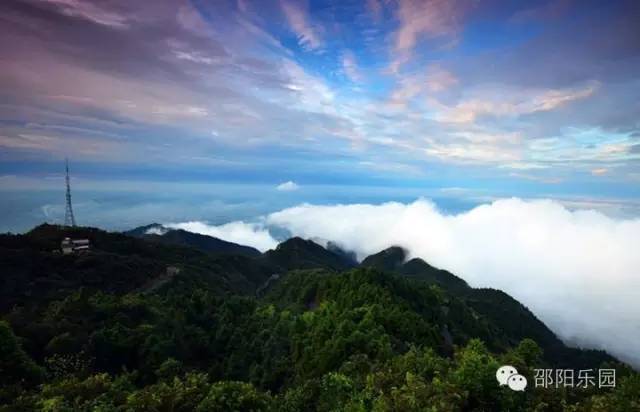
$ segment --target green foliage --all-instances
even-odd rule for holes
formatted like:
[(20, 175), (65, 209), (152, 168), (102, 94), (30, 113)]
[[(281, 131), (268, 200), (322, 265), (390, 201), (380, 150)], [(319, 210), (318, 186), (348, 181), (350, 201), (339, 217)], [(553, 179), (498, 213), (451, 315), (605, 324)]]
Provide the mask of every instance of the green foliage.
[(497, 400), (494, 396), (497, 392), (495, 388), (496, 384), (495, 372), (500, 366), (493, 356), (490, 354), (483, 343), (477, 339), (473, 339), (468, 343), (466, 347), (456, 354), (456, 362), (457, 366), (452, 375), (452, 379), (455, 384), (466, 392), (468, 404), (471, 408), (488, 408), (492, 405), (495, 405)]
[(14, 334), (10, 326), (4, 321), (0, 321), (0, 384), (3, 385), (10, 383), (21, 382), (30, 383), (37, 382), (42, 376), (42, 371), (23, 350), (17, 338)]
[[(368, 263), (404, 273), (400, 276), (365, 267), (336, 274), (349, 263), (306, 241), (294, 239), (272, 253), (253, 259), (243, 256), (213, 258), (198, 251), (161, 244), (148, 245), (142, 240), (80, 228), (78, 232), (103, 249), (90, 259), (47, 255), (45, 249), (55, 243), (52, 228), (43, 226), (34, 233), (10, 242), (0, 239), (0, 247), (29, 250), (33, 263), (23, 263), (25, 251), (15, 253), (7, 266), (20, 267), (16, 291), (10, 292), (12, 305), (22, 302), (32, 278), (47, 263), (54, 262), (51, 280), (66, 278), (61, 296), (52, 288), (43, 293), (36, 291), (29, 303), (3, 312), (6, 321), (0, 321), (0, 411), (317, 411), (321, 412), (402, 411), (639, 411), (640, 376), (599, 352), (568, 349), (523, 306), (500, 291), (471, 289), (455, 276), (416, 260), (405, 263), (398, 249), (375, 256)], [(533, 369), (550, 365), (559, 356), (596, 368), (603, 359), (619, 372), (618, 387), (611, 391), (529, 388), (522, 394), (496, 384), (495, 371), (501, 364), (513, 365), (533, 383)], [(178, 260), (186, 270), (163, 288), (145, 289), (150, 269), (162, 269)], [(311, 266), (316, 269), (283, 272), (258, 299), (250, 286), (262, 283), (274, 267), (292, 269)], [(99, 276), (91, 287), (82, 273)], [(109, 283), (111, 270), (120, 270)], [(123, 277), (131, 275), (129, 285)]]
[(625, 377), (621, 379), (616, 390), (603, 395), (596, 395), (581, 403), (575, 410), (594, 412), (606, 412), (610, 411), (623, 412), (633, 412), (640, 411), (640, 374), (633, 374), (635, 375)]
[(0, 404), (15, 396), (24, 388), (27, 388), (39, 382), (43, 377), (43, 370), (33, 362), (33, 361), (24, 351), (17, 338), (14, 334), (10, 326), (4, 321), (0, 321)]
[(208, 394), (198, 406), (196, 410), (199, 412), (259, 412), (271, 410), (270, 409), (273, 402), (271, 396), (259, 391), (252, 385), (244, 382), (226, 381), (213, 384)]
[(83, 380), (76, 377), (71, 377), (45, 384), (38, 395), (34, 400), (35, 405), (43, 410), (56, 411), (78, 411), (109, 410), (116, 405), (124, 403), (128, 392), (134, 389), (129, 376), (123, 376), (115, 379), (106, 373), (102, 373), (90, 376)]
[(150, 411), (162, 411), (185, 412), (192, 411), (196, 409), (206, 397), (209, 390), (208, 375), (200, 373), (188, 373), (184, 378), (174, 377), (174, 379), (167, 382), (163, 381), (146, 387), (129, 395), (126, 400), (126, 410), (143, 412)]

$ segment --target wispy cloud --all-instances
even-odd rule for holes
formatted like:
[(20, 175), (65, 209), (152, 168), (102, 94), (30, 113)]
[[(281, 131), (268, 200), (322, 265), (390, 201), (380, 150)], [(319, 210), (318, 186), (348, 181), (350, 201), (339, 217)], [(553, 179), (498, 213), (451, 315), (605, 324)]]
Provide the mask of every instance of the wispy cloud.
[(598, 82), (592, 82), (582, 87), (569, 89), (539, 90), (513, 89), (503, 85), (473, 92), (471, 97), (465, 99), (451, 107), (439, 104), (433, 100), (431, 101), (442, 110), (442, 120), (460, 123), (472, 123), (482, 116), (516, 116), (554, 110), (572, 102), (590, 97), (596, 92), (599, 86)]
[[(320, 176), (326, 161), (339, 164), (330, 180), (351, 181), (370, 163), (407, 166), (416, 171), (432, 170), (431, 174), (410, 174), (427, 180), (439, 173), (465, 177), (480, 171), (492, 179), (515, 178), (534, 184), (524, 175), (539, 176), (543, 167), (571, 182), (576, 179), (604, 180), (590, 171), (606, 167), (606, 179), (621, 179), (627, 190), (638, 170), (636, 143), (630, 136), (637, 131), (637, 43), (637, 28), (626, 5), (610, 5), (605, 24), (588, 8), (576, 10), (575, 26), (563, 24), (563, 14), (540, 9), (522, 25), (506, 19), (528, 8), (460, 0), (373, 0), (347, 3), (330, 0), (325, 5), (285, 0), (269, 3), (252, 0), (211, 2), (175, 2), (164, 0), (149, 7), (122, 0), (95, 3), (70, 0), (45, 0), (38, 2), (0, 2), (0, 51), (7, 57), (0, 68), (0, 109), (3, 152), (0, 159), (27, 159), (45, 163), (53, 147), (66, 147), (70, 156), (94, 161), (99, 152), (107, 159), (181, 164), (186, 170), (213, 159), (229, 158), (227, 176), (253, 176), (246, 165), (256, 162), (303, 166)], [(408, 170), (390, 166), (384, 173), (393, 178), (405, 178)], [(25, 138), (20, 136), (47, 136), (56, 142)], [(528, 32), (529, 24), (540, 24), (539, 30)], [(288, 178), (270, 175), (270, 182)], [(387, 69), (396, 64), (392, 77)], [(480, 30), (488, 36), (472, 36)], [(512, 171), (529, 170), (515, 176)]]
[(402, 65), (406, 63), (411, 59), (415, 47), (422, 37), (433, 38), (444, 38), (449, 45), (457, 41), (457, 37), (462, 25), (462, 18), (472, 3), (464, 0), (399, 0), (397, 12), (398, 28), (395, 34), (395, 55), (390, 66), (392, 72), (397, 73)]
[(313, 50), (320, 49), (323, 45), (323, 41), (317, 26), (314, 26), (311, 22), (308, 13), (303, 7), (301, 2), (295, 2), (288, 0), (281, 0), (280, 4), (292, 31), (297, 35), (301, 46)]
[(444, 91), (454, 86), (459, 83), (458, 78), (451, 72), (436, 64), (432, 64), (422, 72), (404, 76), (398, 79), (397, 83), (398, 85), (393, 91), (390, 98), (390, 102), (404, 107), (413, 99), (417, 97), (426, 100), (428, 96)]
[(48, 3), (59, 7), (63, 14), (70, 16), (88, 20), (96, 23), (114, 28), (126, 28), (128, 25), (128, 19), (125, 14), (116, 12), (116, 11), (104, 9), (94, 3), (80, 0), (41, 0), (45, 3)]
[(353, 82), (357, 83), (362, 81), (362, 75), (358, 67), (357, 62), (355, 56), (351, 51), (348, 50), (343, 52), (342, 59), (342, 64), (344, 72), (349, 79)]
[(433, 37), (454, 34), (461, 27), (461, 23), (459, 19), (462, 8), (462, 3), (455, 0), (430, 0), (426, 1), (418, 0), (400, 0), (398, 12), (399, 28), (396, 34), (396, 49), (399, 51), (405, 51), (413, 49), (419, 39), (422, 35)]

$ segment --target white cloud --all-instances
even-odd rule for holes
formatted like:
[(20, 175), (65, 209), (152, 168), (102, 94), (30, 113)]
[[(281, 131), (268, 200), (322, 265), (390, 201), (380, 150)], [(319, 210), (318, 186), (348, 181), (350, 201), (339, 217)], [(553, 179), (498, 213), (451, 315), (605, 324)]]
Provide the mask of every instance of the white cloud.
[(537, 163), (525, 162), (513, 162), (515, 163), (511, 163), (500, 165), (499, 168), (514, 169), (521, 170), (544, 169), (548, 168), (546, 167), (548, 166)]
[(276, 190), (281, 191), (295, 191), (299, 189), (300, 187), (299, 185), (292, 181), (287, 181), (276, 186)]
[(584, 209), (573, 211), (553, 200), (537, 200), (527, 201), (513, 198), (494, 201), (457, 215), (442, 214), (430, 201), (420, 200), (407, 204), (391, 202), (379, 205), (363, 204), (321, 206), (305, 204), (270, 214), (258, 223), (234, 222), (218, 226), (195, 222), (167, 225), (255, 247), (263, 251), (273, 248), (278, 243), (267, 228), (285, 229), (294, 235), (306, 238), (332, 240), (347, 250), (354, 250), (360, 259), (393, 245), (398, 245), (408, 249), (411, 257), (420, 257), (433, 265), (446, 269), (461, 277), (474, 287), (491, 287), (503, 290), (527, 306), (564, 341), (586, 347), (604, 349), (635, 366), (640, 367), (640, 350), (636, 347), (640, 337), (638, 318), (640, 311), (640, 279), (637, 275), (640, 259), (637, 249), (640, 219), (616, 219), (586, 208), (590, 203), (575, 205)]
[(640, 365), (638, 314), (640, 310), (640, 278), (636, 275), (640, 264), (640, 255), (637, 251), (640, 229), (640, 220), (618, 220), (590, 210), (570, 211), (559, 203), (549, 200), (529, 201), (507, 199), (480, 206), (468, 212), (456, 215), (443, 215), (429, 201), (420, 200), (410, 204), (390, 203), (379, 205), (360, 204), (327, 206), (302, 205), (271, 214), (266, 219), (268, 224), (288, 229), (292, 234), (308, 238), (321, 238), (335, 241), (347, 249), (354, 250), (360, 258), (393, 245), (399, 245), (409, 249), (411, 256), (421, 257), (433, 265), (447, 269), (460, 276), (476, 287), (492, 287), (502, 289), (526, 305), (566, 342), (573, 342), (590, 347), (606, 349), (623, 360)]
[(159, 226), (155, 226), (150, 228), (145, 231), (145, 234), (150, 235), (163, 235), (167, 233), (168, 232), (168, 228), (167, 230), (164, 226), (157, 227)]
[(190, 222), (166, 224), (165, 227), (177, 229), (182, 229), (190, 232), (197, 233), (214, 237), (231, 242), (253, 247), (263, 252), (270, 249), (274, 248), (278, 243), (262, 225), (253, 223), (247, 223), (240, 221), (232, 222), (217, 226), (209, 225), (205, 223), (196, 221)]

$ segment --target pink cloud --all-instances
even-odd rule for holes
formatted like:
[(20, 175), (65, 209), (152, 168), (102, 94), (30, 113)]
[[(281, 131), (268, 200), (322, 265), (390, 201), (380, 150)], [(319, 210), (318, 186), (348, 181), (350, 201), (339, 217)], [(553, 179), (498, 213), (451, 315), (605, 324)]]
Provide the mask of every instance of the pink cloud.
[(280, 4), (290, 26), (293, 32), (298, 36), (299, 42), (302, 46), (312, 50), (322, 47), (323, 41), (317, 30), (310, 22), (309, 16), (307, 14), (298, 4), (286, 0), (282, 0)]
[(468, 0), (398, 0), (398, 9), (396, 13), (399, 26), (395, 34), (394, 56), (389, 67), (389, 73), (397, 74), (402, 66), (412, 59), (415, 46), (422, 37), (448, 39), (447, 47), (457, 44), (457, 37), (462, 25), (461, 21), (472, 3)]
[(345, 51), (342, 57), (342, 61), (343, 69), (347, 77), (354, 82), (359, 82), (363, 79), (359, 69), (353, 53), (349, 51)]
[(400, 21), (400, 26), (397, 33), (396, 44), (396, 50), (403, 51), (411, 50), (415, 45), (420, 36), (425, 35), (430, 37), (434, 37), (454, 34), (458, 31), (460, 24), (459, 19), (463, 9), (457, 0), (431, 0), (427, 1), (419, 0), (400, 0), (399, 4), (398, 17)]
[(125, 15), (109, 10), (104, 10), (92, 2), (75, 0), (42, 0), (48, 3), (53, 4), (60, 8), (64, 15), (78, 17), (103, 25), (109, 26), (115, 28), (124, 28), (128, 26), (128, 20)]
[(497, 90), (489, 89), (478, 93), (473, 97), (464, 100), (451, 107), (440, 104), (434, 99), (430, 99), (430, 104), (439, 110), (441, 120), (456, 123), (472, 123), (480, 116), (486, 115), (495, 116), (518, 116), (531, 113), (551, 111), (575, 101), (587, 98), (594, 94), (599, 87), (599, 83), (591, 82), (580, 88), (537, 90), (509, 90), (503, 87)]
[(412, 99), (419, 96), (441, 92), (455, 86), (459, 81), (454, 74), (438, 65), (432, 65), (426, 69), (424, 73), (419, 73), (414, 75), (402, 77), (399, 81), (399, 85), (394, 91), (391, 96), (391, 103), (400, 106), (404, 106)]
[(369, 11), (371, 15), (376, 22), (380, 21), (380, 20), (382, 16), (382, 6), (380, 2), (380, 0), (367, 0), (367, 8)]
[(426, 82), (426, 86), (429, 91), (434, 92), (438, 92), (446, 90), (455, 85), (459, 82), (458, 78), (454, 74), (447, 70), (439, 66), (432, 66), (427, 75)]

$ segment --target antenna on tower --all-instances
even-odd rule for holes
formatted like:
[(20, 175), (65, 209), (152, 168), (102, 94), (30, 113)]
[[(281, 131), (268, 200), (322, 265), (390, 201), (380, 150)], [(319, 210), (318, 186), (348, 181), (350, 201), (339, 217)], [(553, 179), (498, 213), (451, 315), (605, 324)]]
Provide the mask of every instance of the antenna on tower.
[(73, 213), (71, 197), (70, 181), (69, 170), (68, 159), (65, 159), (66, 173), (66, 198), (65, 221), (65, 226), (70, 226), (75, 227), (76, 225), (75, 218)]

